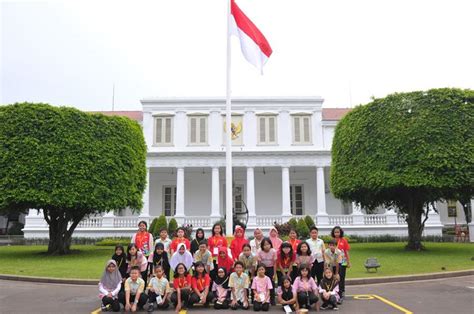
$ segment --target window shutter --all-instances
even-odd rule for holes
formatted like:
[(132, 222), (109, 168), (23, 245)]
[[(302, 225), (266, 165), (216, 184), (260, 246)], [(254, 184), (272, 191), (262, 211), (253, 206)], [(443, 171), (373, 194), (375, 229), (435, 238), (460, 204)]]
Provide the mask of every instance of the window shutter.
[(310, 135), (309, 124), (309, 117), (305, 117), (304, 119), (303, 117), (303, 123), (304, 131), (303, 129), (304, 135), (304, 142), (310, 142), (310, 138), (309, 133)]
[(171, 143), (171, 118), (166, 118), (165, 121), (165, 143)]
[(156, 143), (161, 143), (162, 141), (162, 118), (156, 118)]
[(197, 136), (196, 131), (196, 125), (197, 119), (195, 118), (190, 118), (190, 141), (191, 143), (195, 143), (197, 142), (196, 137)]
[(200, 122), (199, 126), (200, 130), (200, 143), (206, 143), (206, 118), (202, 117), (204, 118), (200, 118)]
[(269, 120), (269, 141), (270, 143), (274, 143), (275, 141), (275, 119), (274, 117), (270, 117)]
[(294, 141), (298, 143), (298, 142), (302, 141), (300, 139), (300, 118), (298, 117), (294, 117)]
[(262, 117), (260, 119), (260, 141), (261, 143), (265, 143), (266, 138), (265, 129), (265, 119), (266, 118)]

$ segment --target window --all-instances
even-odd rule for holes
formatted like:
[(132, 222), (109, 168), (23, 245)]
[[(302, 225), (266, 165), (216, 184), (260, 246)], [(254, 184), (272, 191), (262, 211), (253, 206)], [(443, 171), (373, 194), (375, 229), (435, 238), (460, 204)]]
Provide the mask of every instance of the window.
[(207, 125), (208, 117), (204, 115), (196, 115), (194, 116), (189, 116), (188, 137), (188, 143), (191, 145), (207, 145), (207, 134), (208, 136)]
[(164, 186), (163, 189), (163, 214), (166, 216), (173, 216), (175, 215), (176, 207), (176, 186)]
[(293, 144), (311, 144), (311, 116), (309, 115), (294, 115), (292, 121), (293, 119)]
[(260, 115), (262, 116), (258, 116), (258, 144), (264, 145), (268, 145), (277, 144), (276, 135), (276, 116), (266, 116)]
[(303, 215), (304, 208), (303, 203), (303, 198), (304, 200), (303, 193), (303, 185), (291, 185), (290, 188), (290, 197), (291, 211), (292, 215)]
[[(233, 199), (234, 197), (233, 203), (234, 213), (237, 214), (246, 214), (246, 208), (244, 204), (244, 185), (234, 185), (233, 194)], [(224, 209), (225, 207), (226, 201), (225, 196), (226, 198), (226, 192), (225, 194), (226, 189), (226, 185), (224, 183)]]
[(173, 117), (171, 116), (158, 116), (156, 117), (155, 118), (155, 144), (158, 145), (165, 146), (169, 146), (173, 145), (172, 140), (172, 135)]

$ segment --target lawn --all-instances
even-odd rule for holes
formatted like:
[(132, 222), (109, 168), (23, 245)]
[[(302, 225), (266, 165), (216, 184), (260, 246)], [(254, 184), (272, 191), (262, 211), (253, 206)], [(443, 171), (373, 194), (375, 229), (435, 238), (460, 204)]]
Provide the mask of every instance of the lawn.
[[(470, 269), (474, 269), (474, 244), (464, 243), (425, 243), (427, 250), (423, 252), (408, 252), (403, 249), (404, 243), (352, 243), (351, 258), (353, 267), (348, 271), (348, 278), (375, 277), (427, 273)], [(74, 253), (67, 256), (58, 256), (50, 257), (45, 255), (46, 246), (18, 246), (0, 247), (0, 273), (33, 276), (65, 278), (99, 279), (105, 263), (113, 253), (113, 247), (105, 247), (78, 245), (73, 247)], [(377, 257), (382, 266), (377, 273), (367, 273), (363, 265), (366, 257)]]

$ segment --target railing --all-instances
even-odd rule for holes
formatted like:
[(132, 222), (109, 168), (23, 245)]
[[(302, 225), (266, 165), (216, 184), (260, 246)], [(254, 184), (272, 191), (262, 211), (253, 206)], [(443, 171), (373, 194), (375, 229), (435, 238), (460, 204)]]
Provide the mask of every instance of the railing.
[(282, 220), (282, 216), (272, 215), (257, 215), (256, 218), (256, 225), (259, 226), (273, 226), (275, 222), (279, 224), (281, 224), (283, 219)]
[(140, 218), (142, 217), (134, 216), (127, 216), (129, 217), (123, 216), (119, 216), (115, 217), (112, 218), (114, 218), (114, 222), (113, 226), (116, 228), (130, 228), (137, 227), (139, 221), (144, 219)]
[(212, 218), (207, 216), (185, 216), (184, 219), (184, 224), (192, 225), (195, 228), (201, 227), (204, 228), (212, 227), (213, 223)]
[(398, 218), (398, 224), (403, 224), (401, 225), (406, 224), (407, 224), (406, 220), (404, 219), (407, 219), (403, 216), (399, 215), (397, 216)]
[(81, 221), (78, 225), (77, 228), (100, 228), (102, 227), (102, 223), (103, 217), (91, 217)]
[(350, 215), (330, 215), (331, 216), (328, 216), (330, 225), (352, 225), (353, 223), (353, 217)]
[(372, 214), (370, 215), (364, 215), (364, 224), (367, 225), (383, 225), (387, 224), (387, 217), (384, 215), (378, 215)]

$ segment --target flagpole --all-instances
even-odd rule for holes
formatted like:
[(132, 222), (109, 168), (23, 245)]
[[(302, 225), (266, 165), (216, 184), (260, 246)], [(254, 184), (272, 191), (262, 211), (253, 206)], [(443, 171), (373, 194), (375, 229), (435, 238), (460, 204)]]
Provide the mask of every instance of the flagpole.
[(232, 180), (232, 169), (231, 132), (231, 51), (230, 30), (231, 0), (227, 0), (227, 41), (226, 74), (226, 212), (226, 235), (233, 235), (233, 196), (232, 189), (233, 191)]

